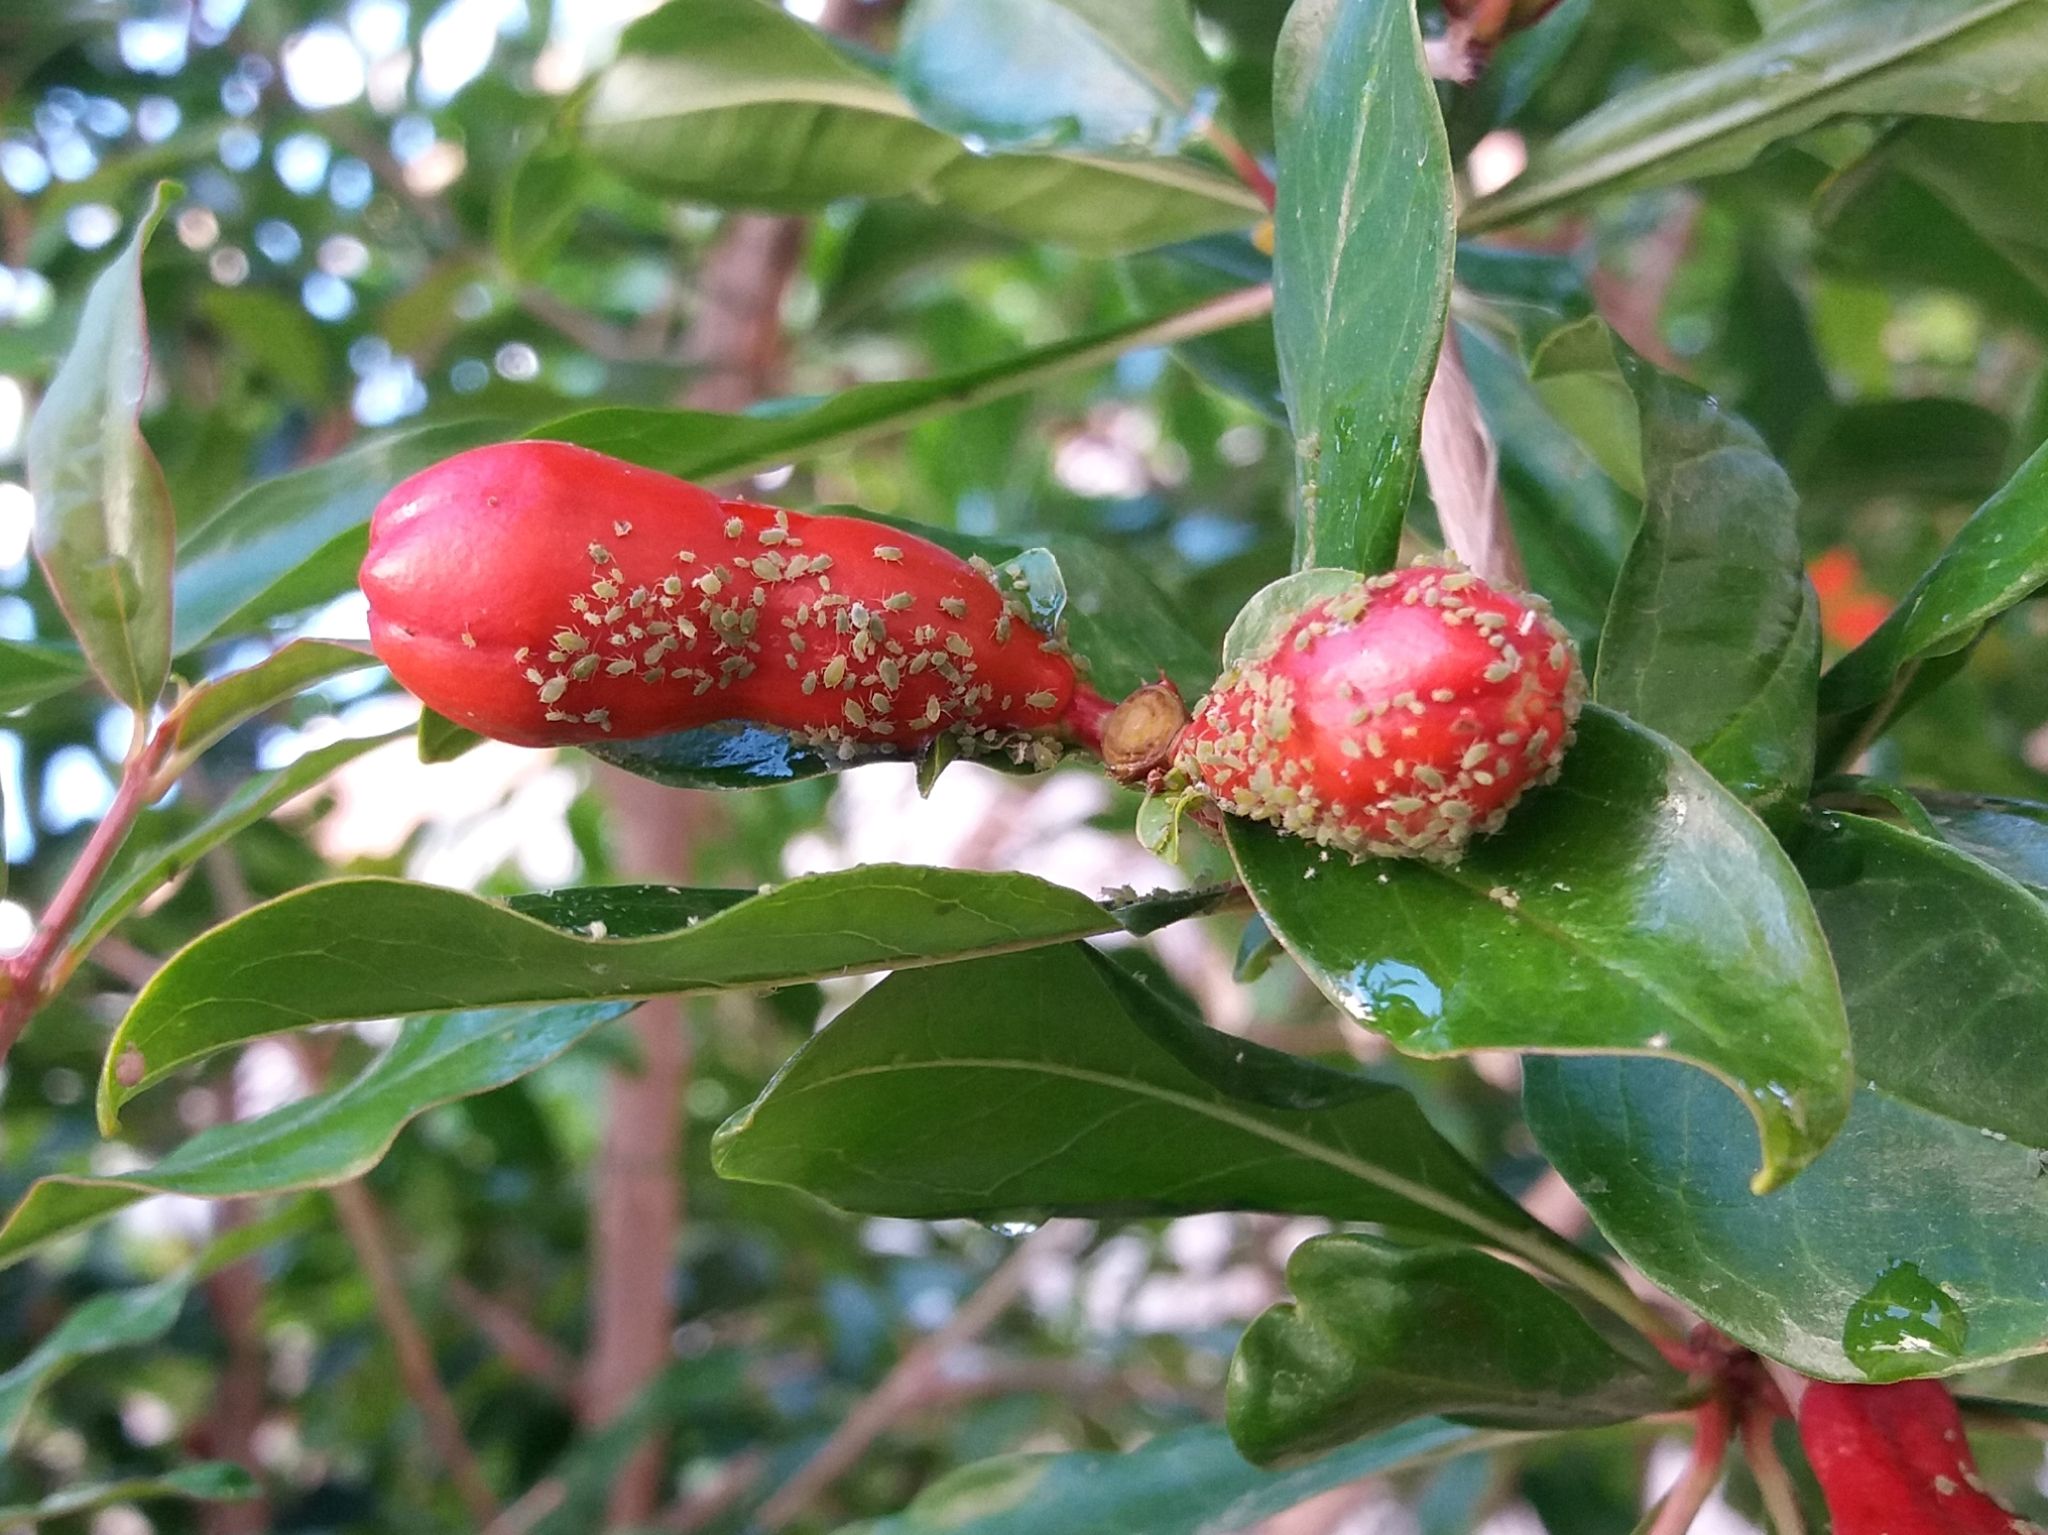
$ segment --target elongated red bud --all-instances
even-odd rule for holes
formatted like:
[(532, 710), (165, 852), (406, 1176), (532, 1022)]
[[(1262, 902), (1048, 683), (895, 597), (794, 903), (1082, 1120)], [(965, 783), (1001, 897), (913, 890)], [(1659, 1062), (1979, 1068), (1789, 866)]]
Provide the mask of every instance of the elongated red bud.
[(2039, 1528), (2003, 1507), (1982, 1487), (1954, 1398), (1939, 1380), (1916, 1380), (1884, 1385), (1854, 1385), (1815, 1381), (1807, 1386), (1799, 1407), (1799, 1428), (1804, 1449), (1827, 1502), (1834, 1535), (2041, 1535)]
[(568, 444), (524, 441), (465, 452), (404, 481), (376, 509), (360, 581), (369, 601), (372, 645), (402, 684), (432, 708), (476, 732), (524, 745), (547, 745), (652, 736), (735, 719), (787, 730), (813, 746), (901, 754), (950, 731), (978, 751), (1054, 739), (1107, 706), (1078, 680), (1074, 665), (996, 586), (993, 571), (927, 541), (857, 517), (807, 515), (718, 497), (689, 483)]
[(1226, 811), (1264, 821), (1354, 856), (1401, 856), (1455, 862), (1473, 835), (1497, 830), (1526, 787), (1554, 779), (1583, 700), (1584, 682), (1574, 645), (1540, 599), (1495, 589), (1462, 569), (1431, 564), (1361, 580), (1356, 587), (1306, 606), (1264, 653), (1232, 669), (1202, 701), (1175, 751), (1175, 768)]

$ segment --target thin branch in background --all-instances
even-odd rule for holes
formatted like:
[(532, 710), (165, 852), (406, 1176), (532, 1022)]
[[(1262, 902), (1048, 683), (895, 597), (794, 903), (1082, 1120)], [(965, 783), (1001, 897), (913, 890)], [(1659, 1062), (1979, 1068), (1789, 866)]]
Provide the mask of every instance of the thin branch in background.
[(405, 1390), (421, 1414), (428, 1441), (447, 1470), (473, 1523), (482, 1528), (498, 1517), (499, 1505), (465, 1436), (452, 1401), (438, 1373), (429, 1342), (404, 1293), (383, 1217), (370, 1191), (359, 1181), (338, 1185), (329, 1192), (342, 1227), (371, 1286), (378, 1316), (393, 1347)]
[(1602, 317), (1629, 346), (1658, 367), (1674, 371), (1679, 361), (1662, 338), (1662, 321), (1670, 292), (1691, 250), (1702, 209), (1700, 198), (1687, 196), (1677, 200), (1669, 215), (1634, 247), (1630, 272), (1621, 275), (1603, 265), (1593, 270), (1588, 283), (1595, 305)]
[(491, 1343), (501, 1357), (517, 1372), (571, 1401), (578, 1390), (577, 1361), (566, 1349), (544, 1334), (513, 1307), (483, 1291), (458, 1275), (446, 1280), (449, 1296), (463, 1316)]
[[(690, 1070), (690, 1037), (682, 1006), (671, 998), (643, 1004), (629, 1023), (639, 1056), (638, 1070), (613, 1072), (592, 1203), (591, 1272), (592, 1335), (578, 1397), (585, 1425), (600, 1427), (627, 1409), (670, 1360), (676, 1319), (671, 1272), (684, 1218), (683, 1149), (684, 1105)], [(696, 372), (682, 402), (693, 409), (733, 411), (771, 393), (785, 363), (781, 305), (805, 247), (803, 221), (742, 214), (730, 218), (700, 268), (698, 305), (684, 349)], [(631, 874), (666, 880), (684, 878), (706, 800), (613, 771), (605, 781), (626, 844), (621, 862)], [(615, 1480), (606, 1518), (612, 1526), (643, 1525), (662, 1502), (664, 1438), (653, 1434), (628, 1460)]]
[[(265, 1286), (260, 1259), (253, 1253), (210, 1274), (204, 1284), (204, 1295), (227, 1355), (215, 1382), (213, 1395), (193, 1447), (204, 1457), (233, 1462), (256, 1476), (260, 1471), (253, 1444), (268, 1406), (268, 1360), (262, 1325)], [(245, 1500), (207, 1504), (200, 1514), (205, 1535), (260, 1535), (271, 1527), (271, 1510), (267, 1497), (259, 1496)], [(224, 1201), (211, 1206), (212, 1230), (216, 1239), (248, 1220), (246, 1201)]]
[(1233, 172), (1260, 199), (1270, 215), (1276, 208), (1277, 189), (1273, 180), (1256, 157), (1232, 135), (1212, 121), (1204, 131), (1204, 138), (1230, 166)]
[(1021, 1241), (942, 1325), (908, 1351), (872, 1392), (858, 1401), (821, 1447), (756, 1511), (752, 1526), (764, 1535), (773, 1535), (799, 1518), (814, 1501), (856, 1465), (877, 1440), (923, 1400), (933, 1381), (943, 1379), (950, 1356), (985, 1333), (1018, 1297), (1039, 1265), (1067, 1256), (1084, 1236), (1086, 1226), (1054, 1221)]
[(1500, 488), (1498, 450), (1487, 427), (1463, 361), (1455, 325), (1447, 325), (1423, 415), (1420, 453), (1447, 546), (1482, 579), (1497, 586), (1520, 588), (1526, 584), (1526, 574)]

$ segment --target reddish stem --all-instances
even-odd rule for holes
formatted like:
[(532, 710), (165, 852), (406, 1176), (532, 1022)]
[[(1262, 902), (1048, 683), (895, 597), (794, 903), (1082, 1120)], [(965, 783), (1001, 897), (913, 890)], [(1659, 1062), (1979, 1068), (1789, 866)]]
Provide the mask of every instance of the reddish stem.
[(1270, 214), (1276, 209), (1277, 191), (1275, 183), (1254, 155), (1226, 131), (1212, 122), (1205, 131), (1210, 144), (1226, 161), (1242, 182), (1257, 195)]
[(4, 1058), (29, 1021), (68, 976), (75, 958), (64, 955), (64, 944), (87, 907), (99, 883), (140, 813), (160, 792), (154, 780), (178, 736), (175, 721), (167, 720), (124, 764), (115, 798), (50, 902), (27, 948), (5, 966), (5, 992), (0, 997), (0, 1061)]
[(1719, 1482), (1730, 1437), (1731, 1419), (1728, 1403), (1718, 1395), (1694, 1411), (1695, 1433), (1690, 1460), (1684, 1473), (1665, 1498), (1647, 1535), (1685, 1535)]

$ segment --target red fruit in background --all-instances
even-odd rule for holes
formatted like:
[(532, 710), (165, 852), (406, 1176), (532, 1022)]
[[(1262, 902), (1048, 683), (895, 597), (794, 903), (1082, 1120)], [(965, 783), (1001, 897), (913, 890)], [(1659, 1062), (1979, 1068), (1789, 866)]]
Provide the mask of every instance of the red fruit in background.
[(951, 730), (974, 750), (1027, 747), (1096, 717), (1107, 705), (1078, 679), (1074, 665), (997, 587), (991, 568), (884, 525), (850, 517), (805, 515), (718, 497), (683, 481), (563, 443), (521, 442), (470, 450), (399, 484), (376, 508), (360, 582), (369, 600), (372, 647), (406, 688), (447, 718), (490, 737), (535, 746), (651, 736), (734, 719), (770, 725), (847, 756), (884, 749), (899, 754)]
[(1954, 1398), (1940, 1381), (1920, 1380), (1884, 1385), (1808, 1384), (1797, 1415), (1803, 1446), (1827, 1502), (1835, 1535), (2042, 1535), (2036, 1526), (2005, 1509), (1982, 1488)]
[(1846, 651), (1860, 644), (1882, 624), (1892, 609), (1890, 600), (1866, 587), (1861, 561), (1855, 551), (1846, 545), (1833, 546), (1815, 558), (1807, 568), (1818, 598), (1823, 634), (1831, 644)]
[(1455, 567), (1420, 566), (1376, 577), (1305, 608), (1279, 635), (1268, 653), (1231, 670), (1197, 708), (1175, 751), (1175, 767), (1223, 808), (1349, 853), (1456, 861), (1473, 835), (1496, 830), (1526, 787), (1554, 779), (1583, 699), (1584, 681), (1573, 643), (1540, 599), (1502, 591)]

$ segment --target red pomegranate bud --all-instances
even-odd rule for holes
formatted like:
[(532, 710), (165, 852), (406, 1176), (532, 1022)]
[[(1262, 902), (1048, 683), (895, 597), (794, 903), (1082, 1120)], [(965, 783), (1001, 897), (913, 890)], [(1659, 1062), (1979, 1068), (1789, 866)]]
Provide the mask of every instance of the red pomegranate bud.
[(1307, 607), (1279, 634), (1269, 652), (1232, 668), (1202, 702), (1176, 748), (1175, 767), (1224, 809), (1352, 854), (1457, 861), (1472, 836), (1497, 830), (1526, 787), (1554, 779), (1584, 697), (1584, 679), (1572, 641), (1539, 598), (1498, 591), (1462, 569), (1431, 564), (1374, 577)]
[(1941, 1381), (1917, 1380), (1885, 1385), (1808, 1384), (1798, 1414), (1801, 1440), (1830, 1512), (1834, 1535), (2042, 1535), (2037, 1526), (2014, 1515), (1990, 1496), (1979, 1479), (1956, 1403)]
[(813, 746), (901, 754), (951, 731), (977, 751), (1048, 741), (1108, 707), (1078, 680), (1073, 664), (997, 586), (993, 569), (885, 525), (851, 517), (811, 516), (720, 498), (683, 481), (568, 444), (526, 441), (470, 450), (400, 483), (375, 510), (363, 573), (373, 648), (407, 690), (450, 719), (488, 736), (529, 746), (644, 737), (739, 719), (786, 730)]

